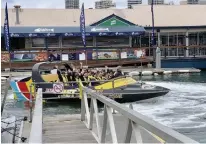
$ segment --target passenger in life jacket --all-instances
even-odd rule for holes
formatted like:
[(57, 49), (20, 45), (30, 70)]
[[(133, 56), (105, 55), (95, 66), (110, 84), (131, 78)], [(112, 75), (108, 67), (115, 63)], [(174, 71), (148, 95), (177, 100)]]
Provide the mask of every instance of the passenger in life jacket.
[(84, 80), (83, 84), (84, 86), (88, 86), (89, 85), (89, 81), (88, 74), (86, 71), (83, 75)]
[[(88, 75), (88, 79), (89, 83), (90, 86), (94, 86), (96, 83), (94, 82), (98, 80), (93, 76), (94, 74), (92, 71), (91, 75)], [(91, 83), (91, 81), (92, 81), (92, 82)]]
[(63, 82), (63, 78), (61, 74), (61, 71), (59, 70), (57, 65), (53, 68), (57, 69), (57, 71), (58, 79), (61, 81), (59, 82)]
[(123, 76), (121, 71), (122, 70), (118, 69), (117, 70), (114, 74), (114, 78), (118, 77)]
[(63, 80), (64, 83), (68, 83), (67, 74), (66, 72), (62, 72), (62, 76)]

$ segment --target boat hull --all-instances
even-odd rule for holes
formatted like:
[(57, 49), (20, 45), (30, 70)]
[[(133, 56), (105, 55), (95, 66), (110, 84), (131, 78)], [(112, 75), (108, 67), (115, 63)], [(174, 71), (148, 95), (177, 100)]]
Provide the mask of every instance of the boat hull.
[[(157, 86), (155, 88), (151, 89), (147, 89), (138, 90), (138, 89), (136, 86), (137, 90), (136, 91), (134, 86), (132, 90), (128, 88), (127, 88), (120, 90), (106, 90), (101, 92), (101, 94), (106, 96), (120, 103), (134, 102), (157, 97), (165, 95), (170, 91), (169, 89)], [(43, 98), (49, 100), (61, 100), (69, 99), (69, 101), (81, 100), (80, 99), (78, 95), (79, 94), (73, 95), (67, 95), (67, 96), (56, 94), (43, 94)]]

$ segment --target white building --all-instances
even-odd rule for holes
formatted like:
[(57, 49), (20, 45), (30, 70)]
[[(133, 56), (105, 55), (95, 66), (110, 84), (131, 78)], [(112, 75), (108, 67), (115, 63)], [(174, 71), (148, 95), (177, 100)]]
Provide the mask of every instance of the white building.
[[(164, 4), (164, 0), (153, 0), (153, 4), (156, 5), (163, 5)], [(152, 0), (148, 0), (148, 5), (151, 5), (152, 4)]]
[(129, 9), (131, 9), (133, 5), (140, 4), (142, 4), (142, 0), (127, 0), (127, 5)]
[(99, 0), (101, 1), (96, 1), (95, 4), (95, 9), (108, 9), (106, 8), (116, 7), (116, 4), (111, 1), (113, 0)]
[(65, 8), (68, 9), (79, 9), (79, 0), (65, 0)]

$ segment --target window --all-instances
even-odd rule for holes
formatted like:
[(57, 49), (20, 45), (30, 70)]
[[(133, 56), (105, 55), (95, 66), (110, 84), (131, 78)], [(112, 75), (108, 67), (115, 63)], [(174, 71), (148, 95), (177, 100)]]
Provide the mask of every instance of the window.
[[(178, 41), (177, 36), (178, 36), (177, 33), (169, 33), (169, 46), (177, 46), (177, 39)], [(178, 55), (177, 51), (178, 53), (178, 49), (176, 48), (170, 48), (168, 52), (169, 54), (167, 55), (172, 56), (177, 56)]]
[(169, 33), (169, 46), (177, 46), (177, 33)]
[(163, 33), (164, 32), (161, 33), (160, 31), (160, 42), (161, 52), (161, 56), (165, 56), (165, 58), (168, 54), (168, 47), (167, 49), (168, 43), (168, 33), (167, 32)]
[(108, 37), (110, 36), (101, 36), (103, 37), (98, 37), (96, 38), (96, 42), (97, 46), (105, 46), (109, 47), (114, 46), (129, 46), (129, 36), (123, 36), (119, 37), (115, 36)]
[(32, 47), (45, 47), (45, 39), (43, 38), (33, 38), (32, 41)]
[(199, 34), (199, 45), (206, 45), (206, 32), (202, 32), (200, 33)]
[(160, 45), (163, 46), (168, 46), (168, 33), (160, 33)]
[[(82, 46), (83, 48), (83, 44), (82, 39), (81, 37), (66, 37), (62, 38), (62, 46), (65, 47), (78, 47)], [(86, 46), (93, 46), (93, 37), (86, 37)]]
[(48, 47), (51, 47), (49, 48), (54, 47), (59, 47), (59, 38), (57, 37), (53, 37), (55, 38), (47, 38), (47, 43)]
[(197, 33), (189, 33), (189, 45), (197, 45)]
[(149, 38), (149, 33), (147, 33), (143, 36), (139, 36), (141, 37), (141, 47), (149, 47), (149, 41), (150, 43)]
[(185, 33), (178, 33), (178, 46), (186, 46), (186, 42)]

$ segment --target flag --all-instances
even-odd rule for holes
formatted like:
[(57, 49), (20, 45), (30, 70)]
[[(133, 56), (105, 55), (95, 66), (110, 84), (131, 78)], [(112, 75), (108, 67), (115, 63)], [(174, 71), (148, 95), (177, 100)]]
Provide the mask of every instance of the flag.
[(153, 7), (154, 3), (154, 0), (152, 0), (151, 6), (152, 20), (152, 43), (151, 41), (152, 47), (153, 47), (155, 43), (154, 38), (154, 11)]
[(5, 15), (4, 30), (4, 34), (5, 42), (6, 50), (9, 51), (10, 51), (10, 39), (9, 26), (8, 15), (7, 2), (6, 4), (5, 11)]
[(81, 34), (84, 47), (86, 47), (86, 40), (85, 27), (85, 21), (84, 8), (84, 2), (82, 5), (80, 17), (80, 30)]

